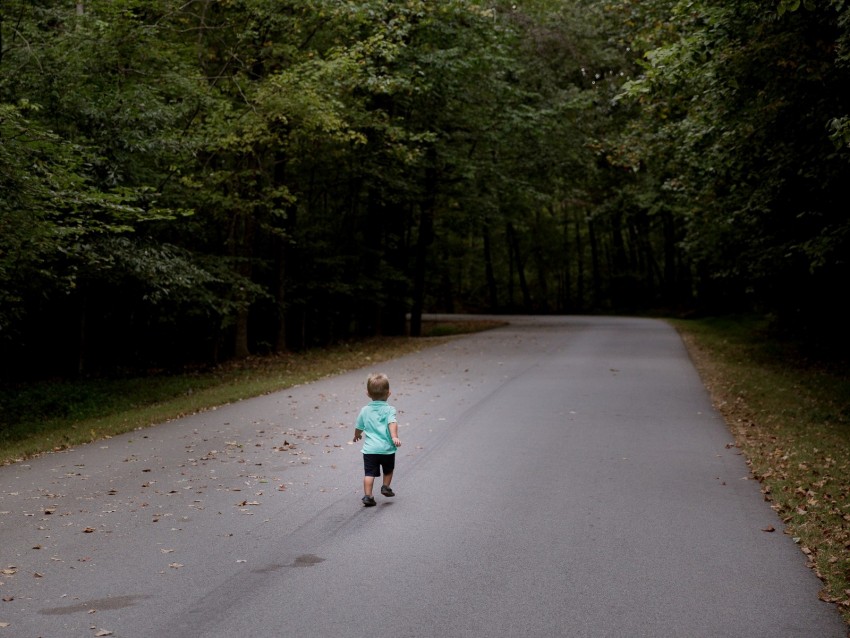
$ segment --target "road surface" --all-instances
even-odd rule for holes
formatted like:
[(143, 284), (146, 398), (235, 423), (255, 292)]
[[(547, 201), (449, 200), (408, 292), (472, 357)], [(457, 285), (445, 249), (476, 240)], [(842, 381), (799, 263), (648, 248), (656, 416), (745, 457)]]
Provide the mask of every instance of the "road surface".
[(392, 499), (377, 496), (378, 507), (361, 506), (362, 465), (359, 446), (350, 444), (355, 416), (366, 400), (365, 380), (372, 367), (235, 404), (101, 442), (0, 469), (0, 637), (67, 638), (109, 635), (121, 638), (358, 637), (649, 637), (844, 638), (847, 629), (834, 607), (818, 600), (820, 584), (760, 492), (708, 397), (676, 332), (663, 322), (648, 319), (549, 317), (511, 319), (510, 326), (462, 338), (379, 366), (390, 378), (402, 438)]

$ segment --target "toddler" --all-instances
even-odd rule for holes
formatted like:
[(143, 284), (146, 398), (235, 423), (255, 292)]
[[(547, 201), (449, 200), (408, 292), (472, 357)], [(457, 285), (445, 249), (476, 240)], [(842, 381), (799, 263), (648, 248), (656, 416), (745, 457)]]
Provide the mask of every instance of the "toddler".
[(362, 408), (357, 418), (354, 436), (355, 443), (363, 438), (364, 478), (363, 482), (364, 494), (362, 501), (365, 507), (374, 506), (376, 502), (372, 495), (375, 477), (380, 477), (383, 471), (383, 482), (380, 491), (383, 496), (390, 497), (395, 495), (390, 486), (392, 481), (395, 463), (395, 453), (401, 442), (398, 436), (398, 426), (395, 408), (387, 403), (390, 393), (388, 376), (382, 374), (371, 374), (367, 381), (367, 393), (372, 401)]

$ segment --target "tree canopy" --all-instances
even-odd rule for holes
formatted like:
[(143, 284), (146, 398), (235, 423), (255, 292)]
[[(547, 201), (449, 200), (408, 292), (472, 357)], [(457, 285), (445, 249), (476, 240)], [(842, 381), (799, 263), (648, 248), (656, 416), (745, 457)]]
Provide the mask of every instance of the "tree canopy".
[(491, 0), (180, 0), (4, 0), (0, 5), (0, 360), (5, 378), (168, 368), (327, 343), (361, 335), (419, 333), (423, 311), (589, 313), (755, 310), (773, 314), (788, 328), (821, 338), (841, 332), (832, 301), (846, 280), (849, 231), (843, 196), (850, 155), (850, 105), (847, 98), (849, 6), (840, 0), (779, 1)]

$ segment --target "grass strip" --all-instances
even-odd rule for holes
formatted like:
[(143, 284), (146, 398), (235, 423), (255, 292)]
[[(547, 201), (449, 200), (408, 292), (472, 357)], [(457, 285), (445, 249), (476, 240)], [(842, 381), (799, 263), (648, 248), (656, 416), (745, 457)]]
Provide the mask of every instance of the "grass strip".
[(464, 322), (424, 322), (423, 327), (424, 338), (380, 337), (302, 352), (250, 358), (200, 372), (115, 379), (56, 380), (47, 382), (0, 387), (0, 464), (9, 464), (46, 452), (57, 451), (139, 429), (214, 407), (306, 383), (325, 377), (369, 366), (441, 343), (455, 335), (497, 327), (505, 322), (481, 320)]
[(827, 364), (810, 359), (797, 344), (779, 339), (769, 332), (767, 321), (749, 318), (672, 321), (680, 332), (717, 408), (726, 421), (754, 476), (761, 482), (761, 491), (785, 524), (785, 532), (793, 538), (824, 585), (819, 595), (822, 600), (836, 604), (850, 625), (850, 381), (845, 363), (834, 362)]

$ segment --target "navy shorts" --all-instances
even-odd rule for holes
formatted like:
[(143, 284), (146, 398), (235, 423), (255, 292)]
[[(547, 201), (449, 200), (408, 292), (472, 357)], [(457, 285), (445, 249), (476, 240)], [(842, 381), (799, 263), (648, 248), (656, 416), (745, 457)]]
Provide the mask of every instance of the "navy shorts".
[(394, 471), (395, 459), (395, 453), (391, 454), (363, 454), (364, 464), (365, 476), (377, 477), (381, 476), (381, 469), (384, 475), (390, 474)]

